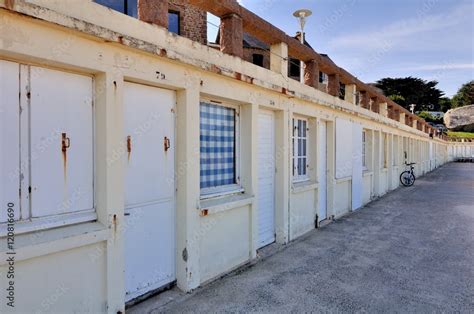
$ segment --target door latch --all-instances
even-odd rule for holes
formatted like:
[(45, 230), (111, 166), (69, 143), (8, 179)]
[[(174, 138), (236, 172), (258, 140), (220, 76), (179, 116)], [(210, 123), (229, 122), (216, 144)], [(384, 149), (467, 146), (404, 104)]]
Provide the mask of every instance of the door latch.
[(164, 139), (164, 151), (167, 152), (169, 150), (170, 146), (170, 140), (169, 138), (165, 136)]
[(62, 133), (62, 151), (64, 152), (68, 151), (67, 150), (70, 146), (70, 138), (66, 136), (68, 135), (66, 133)]
[(130, 153), (131, 153), (131, 144), (132, 146), (131, 141), (131, 136), (127, 136), (127, 152)]

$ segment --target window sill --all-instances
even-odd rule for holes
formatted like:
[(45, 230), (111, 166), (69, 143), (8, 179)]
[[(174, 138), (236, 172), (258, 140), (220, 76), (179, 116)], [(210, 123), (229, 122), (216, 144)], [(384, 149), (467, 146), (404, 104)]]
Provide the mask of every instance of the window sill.
[(297, 182), (293, 183), (292, 188), (293, 193), (300, 193), (305, 192), (311, 190), (317, 189), (318, 187), (318, 183), (311, 181), (307, 180), (309, 181), (299, 182)]
[(201, 212), (201, 216), (206, 216), (211, 214), (215, 214), (220, 212), (224, 212), (230, 210), (248, 205), (252, 203), (255, 197), (247, 194), (235, 194), (219, 198), (203, 200), (201, 200), (197, 209)]
[(228, 187), (223, 189), (219, 189), (214, 191), (208, 191), (208, 193), (201, 194), (200, 196), (200, 200), (205, 200), (224, 197), (229, 196), (235, 194), (241, 194), (245, 191), (244, 190), (241, 186), (237, 185), (232, 185)]
[[(38, 218), (33, 218), (32, 220), (16, 221), (15, 224), (15, 233), (16, 235), (60, 227), (64, 227), (68, 225), (72, 225), (82, 223), (89, 222), (97, 220), (97, 213), (93, 210), (88, 210), (80, 212), (68, 213), (51, 216), (47, 216)], [(6, 236), (7, 230), (7, 223), (2, 223), (0, 226), (0, 238)]]
[(343, 183), (349, 181), (353, 180), (352, 179), (352, 177), (350, 176), (347, 177), (338, 179), (335, 180), (336, 184)]
[[(68, 250), (104, 241), (110, 238), (110, 230), (100, 223), (96, 222), (89, 222), (41, 231), (32, 232), (27, 234), (15, 235), (15, 243), (14, 247), (15, 251), (15, 260), (20, 261)], [(0, 250), (1, 259), (0, 266), (6, 265), (7, 255), (8, 250), (6, 246), (2, 246)]]

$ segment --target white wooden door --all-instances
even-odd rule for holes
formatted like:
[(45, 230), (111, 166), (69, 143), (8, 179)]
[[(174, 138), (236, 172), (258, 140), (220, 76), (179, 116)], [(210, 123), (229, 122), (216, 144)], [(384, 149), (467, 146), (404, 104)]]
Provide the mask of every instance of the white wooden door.
[(434, 169), (434, 164), (435, 164), (433, 160), (433, 143), (431, 142), (429, 142), (429, 149), (430, 171)]
[(363, 185), (362, 174), (363, 170), (362, 161), (362, 126), (357, 123), (353, 123), (352, 132), (352, 189), (352, 210), (356, 210), (362, 206), (362, 197)]
[(125, 271), (126, 301), (130, 300), (175, 281), (175, 163), (174, 133), (175, 128), (174, 111), (176, 100), (175, 92), (148, 86), (130, 83), (124, 83), (124, 99), (125, 195)]
[(0, 223), (8, 221), (8, 214), (6, 208), (7, 204), (12, 203), (14, 206), (7, 206), (14, 209), (14, 219), (18, 221), (20, 214), (19, 208), (20, 208), (19, 192), (20, 185), (19, 176), (20, 156), (19, 145), (20, 141), (19, 108), (19, 64), (0, 60), (0, 156), (0, 203), (2, 207), (0, 211)]
[(89, 210), (93, 209), (93, 119), (92, 94), (93, 82), (91, 77), (36, 67), (30, 67), (30, 144), (29, 153), (31, 161), (31, 213), (33, 218), (37, 217)]
[(259, 115), (258, 126), (258, 212), (258, 219), (259, 235), (258, 246), (262, 247), (275, 241), (275, 146), (274, 113), (271, 111), (261, 110)]
[(353, 162), (352, 157), (352, 133), (353, 131), (352, 126), (352, 122), (346, 119), (336, 118), (336, 131), (335, 129), (336, 137), (335, 141), (336, 149), (336, 154), (335, 158), (336, 166), (336, 179), (346, 178), (352, 176), (352, 166)]
[(319, 212), (318, 216), (320, 222), (321, 221), (327, 218), (327, 133), (326, 122), (321, 121), (319, 128), (319, 163), (318, 167), (319, 177)]

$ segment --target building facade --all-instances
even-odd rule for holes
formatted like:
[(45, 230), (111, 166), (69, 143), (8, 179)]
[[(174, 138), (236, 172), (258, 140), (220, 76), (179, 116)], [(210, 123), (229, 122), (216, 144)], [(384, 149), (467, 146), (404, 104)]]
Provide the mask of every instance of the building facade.
[[(473, 143), (452, 143), (432, 134), (430, 127), (323, 58), (247, 12), (234, 1), (186, 1), (185, 10), (195, 7), (222, 17), (220, 51), (203, 44), (201, 34), (188, 30), (193, 40), (168, 31), (175, 1), (137, 1), (137, 19), (92, 1), (28, 0), (0, 1), (0, 57), (1, 123), (0, 196), (1, 286), (1, 312), (93, 312), (124, 313), (125, 304), (174, 285), (187, 292), (257, 258), (259, 248), (271, 243), (286, 244), (325, 222), (362, 208), (365, 204), (399, 186), (399, 175), (406, 162), (416, 162), (416, 175), (420, 176), (451, 160), (457, 154), (474, 154)], [(243, 60), (242, 39), (244, 30), (271, 45), (269, 70)], [(305, 83), (288, 79), (288, 55), (306, 61)], [(320, 70), (327, 74), (327, 93), (317, 87)], [(342, 85), (345, 91), (343, 99), (338, 95)]]

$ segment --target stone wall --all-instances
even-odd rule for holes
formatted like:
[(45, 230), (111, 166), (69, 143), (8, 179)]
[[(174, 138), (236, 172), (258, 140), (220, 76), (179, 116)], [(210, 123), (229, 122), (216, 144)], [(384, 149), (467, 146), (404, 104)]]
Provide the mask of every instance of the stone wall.
[(206, 12), (188, 4), (186, 0), (169, 0), (169, 11), (175, 11), (180, 13), (180, 35), (203, 44), (207, 44), (207, 12)]

